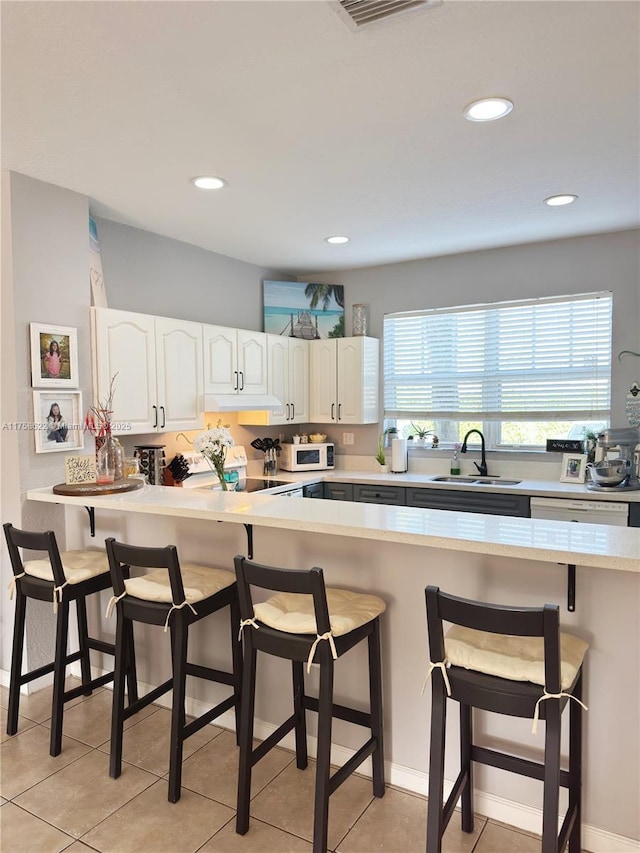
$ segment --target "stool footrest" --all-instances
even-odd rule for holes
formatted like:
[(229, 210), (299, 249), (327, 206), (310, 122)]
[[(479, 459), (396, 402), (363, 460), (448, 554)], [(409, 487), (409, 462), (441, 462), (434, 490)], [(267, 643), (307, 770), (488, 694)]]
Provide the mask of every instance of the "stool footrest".
[(376, 738), (371, 738), (329, 779), (329, 793), (333, 794), (337, 789), (357, 768), (364, 760), (373, 754), (377, 747), (378, 743)]
[(66, 702), (77, 697), (85, 694), (89, 691), (100, 687), (114, 679), (114, 672), (111, 671), (76, 687), (64, 692), (63, 702)]
[(114, 656), (115, 654), (115, 644), (93, 638), (88, 638), (88, 645), (89, 649), (97, 651)]
[[(25, 684), (54, 671), (55, 663), (51, 663), (42, 666), (32, 671), (20, 675), (19, 680), (19, 685)], [(80, 659), (81, 655), (80, 650), (66, 656), (65, 661), (65, 666)]]
[[(527, 759), (499, 752), (483, 747), (471, 745), (471, 760), (487, 765), (519, 774), (544, 782), (544, 765)], [(559, 775), (561, 787), (569, 787), (569, 772), (561, 769)]]
[(284, 736), (294, 729), (295, 725), (295, 715), (292, 715), (275, 731), (257, 747), (251, 752), (251, 766), (253, 766), (262, 758), (275, 746), (281, 741)]
[(233, 695), (224, 700), (214, 707), (200, 716), (184, 727), (183, 732), (183, 738), (186, 739), (235, 705), (237, 697), (234, 693)]
[[(371, 728), (371, 715), (367, 712), (363, 712), (349, 707), (334, 703), (332, 706), (332, 713), (333, 717), (367, 728)], [(305, 709), (318, 712), (319, 706), (318, 699), (305, 694), (303, 698)]]
[(185, 670), (187, 675), (232, 686), (234, 685), (234, 677), (232, 673), (227, 672), (187, 662)]
[(123, 720), (125, 720), (163, 695), (173, 688), (173, 679), (167, 681), (150, 691), (144, 696), (140, 698), (134, 703), (129, 705), (122, 710)]

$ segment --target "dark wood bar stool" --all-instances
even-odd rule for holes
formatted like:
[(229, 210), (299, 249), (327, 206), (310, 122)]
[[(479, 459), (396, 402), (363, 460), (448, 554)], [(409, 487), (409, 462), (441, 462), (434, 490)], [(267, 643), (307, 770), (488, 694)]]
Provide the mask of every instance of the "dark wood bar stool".
[[(115, 605), (117, 616), (116, 641), (116, 660), (110, 750), (110, 777), (117, 778), (121, 774), (124, 720), (172, 689), (172, 706), (168, 798), (171, 803), (180, 800), (184, 741), (230, 708), (235, 707), (236, 729), (239, 730), (239, 707), (242, 678), (242, 653), (238, 636), (239, 614), (236, 579), (232, 572), (206, 566), (190, 564), (180, 565), (176, 546), (151, 548), (126, 545), (111, 538), (106, 540), (114, 597), (110, 600), (108, 611)], [(124, 679), (126, 662), (133, 633), (130, 629), (134, 622), (163, 626), (170, 629), (172, 656), (172, 677), (128, 707), (124, 708)], [(226, 607), (230, 608), (232, 655), (232, 671), (228, 672), (187, 662), (189, 625)], [(186, 679), (187, 675), (231, 686), (233, 694), (186, 725), (185, 704)], [(151, 570), (139, 576), (128, 577), (133, 567)]]
[[(432, 681), (432, 704), (426, 853), (440, 853), (443, 835), (457, 802), (461, 798), (462, 830), (473, 832), (473, 761), (543, 781), (542, 853), (561, 853), (568, 842), (570, 853), (581, 853), (581, 776), (582, 664), (588, 645), (577, 637), (560, 632), (559, 607), (547, 604), (539, 608), (506, 607), (458, 598), (441, 592), (431, 585), (425, 589)], [(472, 708), (518, 717), (532, 718), (534, 733), (539, 719), (545, 720), (544, 762), (540, 763), (476, 745), (473, 740)], [(461, 770), (443, 807), (443, 794), (447, 695), (460, 704)], [(569, 761), (567, 770), (561, 769), (560, 755), (561, 713), (569, 701)], [(561, 786), (569, 788), (568, 808), (558, 835), (559, 790)], [(444, 636), (443, 621), (454, 624)]]
[[(290, 731), (295, 730), (296, 764), (299, 769), (305, 769), (308, 764), (305, 711), (318, 711), (318, 735), (313, 842), (313, 853), (326, 853), (328, 825), (329, 797), (367, 757), (371, 756), (373, 765), (373, 792), (376, 797), (384, 796), (383, 722), (379, 617), (387, 606), (380, 598), (339, 589), (325, 589), (322, 569), (316, 568), (307, 571), (279, 569), (258, 564), (239, 556), (235, 560), (244, 644), (244, 670), (241, 711), (239, 772), (236, 831), (244, 835), (249, 829), (252, 767)], [(253, 738), (257, 651), (292, 660), (293, 715), (254, 750)], [(333, 703), (334, 661), (364, 639), (368, 640), (370, 712), (366, 713)], [(332, 777), (330, 770), (331, 732), (333, 717), (370, 729), (370, 738)], [(320, 665), (319, 699), (305, 694), (303, 663), (307, 662), (307, 673), (313, 660)], [(278, 593), (262, 603), (253, 604), (251, 586)]]
[[(59, 552), (54, 531), (38, 532), (20, 530), (8, 523), (3, 525), (13, 572), (10, 588), (16, 592), (16, 602), (7, 719), (7, 734), (12, 735), (17, 732), (21, 686), (52, 672), (54, 676), (53, 687), (50, 753), (54, 757), (61, 753), (64, 704), (80, 695), (90, 695), (92, 690), (113, 680), (114, 672), (109, 672), (95, 679), (91, 679), (90, 650), (115, 655), (115, 645), (88, 636), (86, 601), (87, 596), (110, 588), (111, 582), (107, 557), (103, 550), (91, 549)], [(28, 598), (52, 602), (56, 618), (56, 632), (54, 662), (22, 674), (23, 651), (27, 602)], [(79, 651), (67, 654), (69, 614), (69, 605), (73, 600), (76, 604), (79, 642)], [(68, 691), (64, 689), (67, 665), (80, 660), (82, 685)], [(137, 700), (135, 657), (125, 662), (128, 680), (129, 701)], [(18, 549), (47, 553), (45, 558), (24, 560)]]

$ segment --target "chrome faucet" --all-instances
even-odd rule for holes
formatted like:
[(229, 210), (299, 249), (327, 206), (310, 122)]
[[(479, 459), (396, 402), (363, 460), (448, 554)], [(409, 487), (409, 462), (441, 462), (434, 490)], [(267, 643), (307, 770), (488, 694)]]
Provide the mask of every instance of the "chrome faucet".
[(474, 433), (479, 434), (481, 441), (481, 463), (474, 462), (479, 472), (480, 476), (487, 476), (488, 473), (485, 452), (485, 439), (483, 434), (480, 430), (472, 429), (465, 434), (460, 451), (462, 453), (467, 453), (467, 441), (469, 436)]

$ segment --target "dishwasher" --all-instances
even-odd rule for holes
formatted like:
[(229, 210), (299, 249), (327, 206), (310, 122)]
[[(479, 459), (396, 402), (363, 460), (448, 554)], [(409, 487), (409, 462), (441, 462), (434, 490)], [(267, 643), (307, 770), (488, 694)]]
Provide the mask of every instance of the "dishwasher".
[[(607, 525), (614, 526), (628, 526), (629, 511), (629, 504), (623, 502), (544, 498), (532, 497), (530, 502), (531, 518)], [(574, 564), (568, 564), (567, 609), (571, 612), (575, 611), (576, 568)]]
[(613, 526), (628, 526), (629, 510), (629, 504), (622, 502), (585, 500), (579, 499), (561, 499), (532, 497), (530, 502), (531, 518), (598, 524), (605, 524)]

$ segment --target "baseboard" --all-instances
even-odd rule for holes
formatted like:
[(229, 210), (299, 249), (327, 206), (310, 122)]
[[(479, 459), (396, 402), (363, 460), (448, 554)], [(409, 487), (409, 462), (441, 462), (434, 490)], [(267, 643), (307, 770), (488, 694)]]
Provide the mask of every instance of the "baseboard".
[[(528, 832), (540, 833), (542, 822), (542, 810), (477, 790), (473, 793), (475, 810), (480, 814)], [(582, 848), (591, 853), (640, 853), (640, 841), (625, 837), (594, 826), (583, 824), (582, 837)], [(386, 783), (421, 796), (426, 796), (428, 788), (428, 774), (390, 762), (385, 762)], [(339, 767), (354, 755), (354, 751), (338, 745), (332, 745), (331, 762)], [(275, 731), (277, 726), (256, 719), (254, 727), (255, 738), (264, 740)], [(187, 714), (196, 717), (207, 711), (209, 706), (188, 696), (185, 704)], [(235, 716), (233, 711), (228, 711), (211, 724), (235, 731)], [(292, 731), (281, 742), (281, 746), (295, 751), (294, 735)], [(308, 750), (311, 757), (316, 757), (317, 738), (308, 735)], [(371, 777), (371, 762), (369, 758), (357, 769), (360, 774)], [(167, 693), (155, 703), (167, 708), (171, 708), (171, 694)], [(0, 669), (0, 683), (8, 687), (9, 673)], [(153, 689), (152, 685), (139, 682), (139, 689), (141, 694)], [(72, 675), (81, 676), (78, 663), (69, 667)], [(98, 677), (104, 671), (91, 669), (93, 676)], [(445, 786), (445, 797), (450, 792), (451, 784)]]

